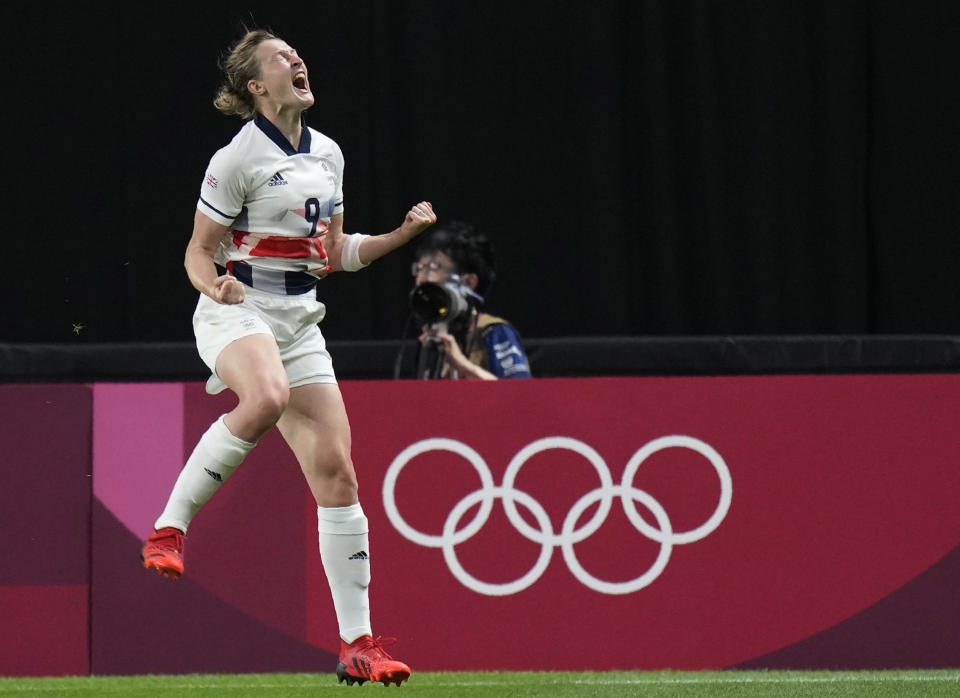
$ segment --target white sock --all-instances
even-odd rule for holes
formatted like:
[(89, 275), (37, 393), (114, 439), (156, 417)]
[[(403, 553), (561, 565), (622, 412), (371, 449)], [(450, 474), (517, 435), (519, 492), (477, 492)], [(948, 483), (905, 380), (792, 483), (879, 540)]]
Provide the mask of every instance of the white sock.
[(155, 529), (172, 526), (186, 533), (190, 521), (221, 485), (236, 469), (256, 444), (240, 439), (232, 434), (224, 423), (222, 414), (202, 436), (188, 459), (175, 484), (164, 510), (155, 523)]
[(332, 595), (341, 638), (348, 643), (365, 634), (371, 634), (368, 588), (370, 581), (370, 568), (368, 534), (368, 522), (359, 503), (346, 507), (318, 507), (319, 550)]

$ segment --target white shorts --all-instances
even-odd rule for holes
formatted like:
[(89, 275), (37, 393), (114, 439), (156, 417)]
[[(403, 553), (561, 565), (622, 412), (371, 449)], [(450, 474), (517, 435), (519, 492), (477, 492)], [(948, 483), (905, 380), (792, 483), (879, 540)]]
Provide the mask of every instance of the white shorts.
[(217, 394), (228, 388), (216, 374), (216, 361), (222, 350), (233, 341), (254, 334), (267, 334), (274, 337), (291, 387), (315, 383), (336, 383), (332, 359), (326, 348), (325, 340), (317, 324), (325, 316), (325, 306), (311, 293), (293, 296), (273, 294), (245, 287), (246, 296), (243, 303), (232, 305), (220, 304), (203, 294), (199, 298), (193, 318), (194, 332), (200, 357), (213, 373), (205, 386), (208, 393)]

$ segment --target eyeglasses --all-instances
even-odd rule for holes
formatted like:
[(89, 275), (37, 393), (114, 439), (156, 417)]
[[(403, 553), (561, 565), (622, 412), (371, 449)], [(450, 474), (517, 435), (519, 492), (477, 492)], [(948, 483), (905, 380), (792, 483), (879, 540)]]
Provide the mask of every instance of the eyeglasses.
[(417, 276), (422, 272), (426, 271), (433, 272), (437, 271), (452, 272), (453, 268), (443, 264), (436, 260), (431, 260), (424, 262), (414, 262), (411, 266), (411, 272), (413, 276)]

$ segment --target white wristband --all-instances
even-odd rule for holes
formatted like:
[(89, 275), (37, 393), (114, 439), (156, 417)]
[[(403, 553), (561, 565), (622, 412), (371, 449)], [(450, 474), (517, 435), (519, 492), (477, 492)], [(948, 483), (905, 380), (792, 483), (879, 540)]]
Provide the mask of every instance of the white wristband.
[(362, 241), (370, 235), (358, 233), (344, 235), (346, 236), (342, 247), (341, 262), (344, 271), (353, 272), (365, 268), (369, 264), (362, 263), (359, 256), (359, 249)]

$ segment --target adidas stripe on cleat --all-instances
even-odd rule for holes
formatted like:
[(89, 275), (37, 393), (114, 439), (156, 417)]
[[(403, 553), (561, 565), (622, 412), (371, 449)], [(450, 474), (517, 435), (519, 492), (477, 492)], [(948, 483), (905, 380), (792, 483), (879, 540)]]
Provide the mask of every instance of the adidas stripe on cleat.
[(394, 638), (373, 638), (369, 635), (364, 635), (349, 644), (341, 640), (341, 648), (336, 673), (339, 683), (346, 681), (347, 685), (362, 684), (368, 680), (382, 683), (386, 686), (394, 683), (398, 686), (410, 677), (411, 671), (407, 665), (394, 659), (383, 649), (383, 645), (395, 642)]
[(163, 575), (175, 579), (180, 577), (184, 571), (183, 560), (183, 540), (184, 534), (178, 529), (171, 527), (164, 527), (154, 532), (147, 540), (141, 549), (141, 558), (144, 568), (148, 569), (152, 568)]

